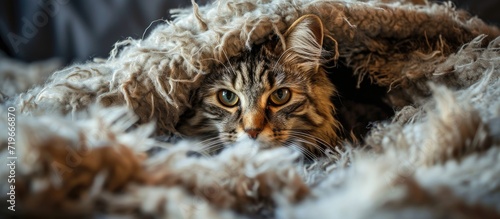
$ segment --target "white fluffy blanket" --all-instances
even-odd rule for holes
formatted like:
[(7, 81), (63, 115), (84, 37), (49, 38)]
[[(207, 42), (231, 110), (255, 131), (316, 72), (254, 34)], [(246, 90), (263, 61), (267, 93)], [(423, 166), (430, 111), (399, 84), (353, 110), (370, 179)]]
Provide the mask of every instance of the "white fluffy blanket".
[[(45, 84), (2, 100), (0, 131), (2, 162), (0, 176), (2, 215), (50, 217), (55, 216), (169, 218), (499, 218), (500, 213), (500, 45), (499, 30), (446, 4), (440, 5), (425, 1), (401, 2), (390, 1), (222, 0), (206, 6), (177, 11), (177, 18), (159, 26), (143, 39), (130, 39), (117, 43), (108, 60), (96, 60), (67, 67), (53, 74)], [(331, 155), (319, 158), (312, 164), (297, 162), (297, 154), (285, 148), (261, 151), (251, 145), (238, 145), (213, 156), (188, 156), (193, 148), (202, 147), (204, 142), (180, 142), (175, 144), (157, 141), (154, 137), (174, 134), (180, 115), (189, 107), (188, 94), (200, 84), (213, 65), (238, 54), (251, 45), (262, 42), (274, 33), (280, 33), (303, 14), (316, 14), (323, 20), (327, 32), (335, 43), (329, 47), (358, 77), (388, 88), (389, 103), (397, 110), (394, 118), (375, 124), (362, 143), (346, 143), (336, 156)], [(15, 194), (15, 212), (9, 210), (11, 195), (13, 189)], [(153, 154), (145, 152), (156, 146), (168, 148)], [(15, 160), (14, 177), (8, 163)], [(9, 111), (15, 115), (15, 126), (7, 121), (14, 116)], [(9, 138), (13, 126), (16, 138)], [(15, 178), (15, 184), (8, 181), (8, 177)]]

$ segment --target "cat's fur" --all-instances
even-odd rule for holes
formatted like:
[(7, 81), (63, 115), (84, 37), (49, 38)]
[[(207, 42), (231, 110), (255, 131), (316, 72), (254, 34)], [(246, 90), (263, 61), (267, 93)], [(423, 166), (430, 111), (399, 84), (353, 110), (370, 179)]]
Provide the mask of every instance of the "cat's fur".
[[(322, 49), (323, 37), (323, 26), (319, 18), (313, 15), (307, 15), (299, 19), (288, 29), (280, 40), (271, 40), (264, 44), (254, 46), (251, 50), (237, 57), (229, 59), (227, 63), (222, 63), (207, 76), (202, 85), (193, 96), (192, 102), (194, 106), (183, 117), (177, 128), (184, 136), (197, 136), (214, 137), (211, 145), (229, 145), (235, 142), (247, 139), (254, 139), (260, 147), (295, 146), (300, 146), (302, 153), (323, 152), (327, 148), (335, 146), (339, 140), (338, 133), (341, 125), (335, 118), (335, 109), (330, 99), (335, 92), (334, 86), (328, 79), (322, 66), (324, 53)], [(271, 104), (270, 96), (280, 88), (287, 88), (291, 93), (290, 101), (281, 106)], [(234, 107), (227, 107), (221, 103), (219, 95), (222, 90), (227, 90), (235, 93), (240, 99)]]

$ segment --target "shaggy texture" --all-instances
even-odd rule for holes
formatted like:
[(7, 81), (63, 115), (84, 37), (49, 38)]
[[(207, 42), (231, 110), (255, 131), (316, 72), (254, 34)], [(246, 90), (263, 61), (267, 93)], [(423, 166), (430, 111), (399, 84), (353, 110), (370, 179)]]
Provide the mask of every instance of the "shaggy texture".
[(52, 59), (44, 61), (27, 64), (22, 62), (5, 57), (1, 52), (0, 55), (0, 102), (4, 102), (8, 97), (12, 97), (22, 92), (25, 92), (34, 85), (41, 84), (56, 70), (61, 67), (63, 61), (56, 59)]
[[(257, 1), (219, 1), (207, 6), (178, 11), (175, 20), (159, 26), (145, 39), (130, 39), (117, 43), (109, 58), (67, 67), (53, 74), (45, 84), (3, 101), (1, 114), (6, 115), (8, 105), (16, 108), (16, 214), (23, 216), (121, 216), (163, 218), (489, 218), (500, 217), (500, 90), (499, 76), (500, 30), (447, 5), (430, 4), (425, 1), (402, 2), (386, 1), (293, 1), (279, 0)], [(188, 94), (199, 86), (214, 64), (223, 62), (255, 44), (263, 42), (274, 34), (278, 35), (303, 14), (316, 14), (323, 20), (330, 42), (327, 49), (354, 71), (354, 76), (388, 88), (387, 100), (397, 111), (391, 120), (378, 122), (362, 142), (348, 143), (312, 163), (302, 163), (297, 154), (285, 148), (261, 151), (254, 145), (242, 143), (213, 156), (191, 152), (207, 142), (185, 142), (171, 143), (155, 140), (154, 136), (169, 136), (176, 133), (175, 127), (181, 114), (190, 106)], [(0, 133), (2, 157), (8, 156), (7, 132)], [(0, 172), (1, 179), (7, 179), (10, 170), (4, 166)], [(1, 116), (0, 130), (7, 130), (6, 116)], [(7, 180), (1, 180), (2, 195), (8, 192)], [(168, 148), (156, 153), (146, 153), (157, 147)], [(6, 206), (2, 206), (2, 214), (12, 214)]]

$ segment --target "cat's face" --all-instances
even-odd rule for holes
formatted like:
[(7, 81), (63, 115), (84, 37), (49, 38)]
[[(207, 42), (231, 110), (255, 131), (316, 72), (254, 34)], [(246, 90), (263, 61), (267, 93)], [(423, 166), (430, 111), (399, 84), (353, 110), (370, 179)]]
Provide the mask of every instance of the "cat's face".
[[(303, 58), (293, 50), (295, 41), (290, 37), (313, 37), (309, 44), (318, 40), (313, 36), (314, 32), (302, 33), (298, 36), (292, 32), (287, 34), (289, 45), (283, 49), (276, 48), (276, 43), (272, 43), (253, 47), (252, 51), (244, 53), (215, 68), (205, 79), (193, 98), (193, 109), (185, 115), (185, 120), (179, 128), (182, 133), (188, 135), (215, 135), (224, 146), (235, 142), (253, 140), (263, 147), (286, 146), (292, 144), (316, 147), (310, 144), (320, 145), (324, 148), (332, 145), (338, 140), (336, 134), (339, 124), (333, 117), (334, 109), (330, 99), (334, 92), (334, 88), (319, 65), (318, 60), (320, 53), (317, 58), (311, 57)], [(310, 23), (304, 21), (306, 26), (300, 28), (312, 28)], [(317, 54), (311, 51), (302, 51), (307, 54)]]

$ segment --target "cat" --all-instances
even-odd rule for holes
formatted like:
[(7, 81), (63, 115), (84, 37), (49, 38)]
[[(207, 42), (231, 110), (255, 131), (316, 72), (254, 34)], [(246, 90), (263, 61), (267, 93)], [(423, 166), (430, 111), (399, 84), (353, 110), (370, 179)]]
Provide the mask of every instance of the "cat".
[(340, 139), (338, 133), (341, 128), (340, 124), (335, 118), (335, 108), (331, 101), (331, 97), (336, 94), (334, 86), (329, 80), (323, 67), (325, 52), (322, 48), (324, 34), (323, 25), (320, 19), (314, 15), (305, 15), (297, 20), (282, 36), (281, 40), (277, 37), (269, 42), (254, 46), (249, 50), (236, 57), (228, 59), (228, 62), (219, 64), (212, 72), (205, 77), (202, 84), (192, 96), (193, 107), (183, 115), (176, 129), (184, 136), (203, 136), (211, 141), (210, 146), (227, 146), (236, 142), (252, 140), (260, 147), (267, 148), (286, 146), (299, 146), (302, 153), (316, 154), (337, 145)]

